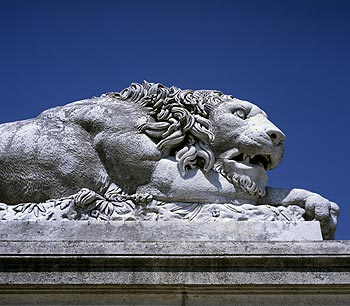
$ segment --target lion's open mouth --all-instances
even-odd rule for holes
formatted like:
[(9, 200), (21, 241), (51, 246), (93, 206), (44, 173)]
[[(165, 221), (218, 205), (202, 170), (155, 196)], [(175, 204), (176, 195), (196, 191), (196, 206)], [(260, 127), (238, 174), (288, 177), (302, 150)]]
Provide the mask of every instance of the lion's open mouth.
[(249, 164), (258, 165), (262, 167), (266, 170), (270, 169), (271, 167), (271, 159), (269, 155), (250, 155), (243, 153), (238, 152), (239, 154), (234, 156), (230, 156), (229, 160), (233, 160), (237, 162), (243, 162)]

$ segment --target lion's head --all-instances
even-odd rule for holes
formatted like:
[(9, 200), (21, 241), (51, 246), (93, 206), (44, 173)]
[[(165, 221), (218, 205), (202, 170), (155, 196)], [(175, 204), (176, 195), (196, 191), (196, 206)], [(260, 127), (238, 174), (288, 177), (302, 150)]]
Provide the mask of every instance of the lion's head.
[(145, 82), (142, 84), (134, 83), (119, 93), (111, 93), (112, 97), (122, 100), (136, 103), (143, 106), (154, 120), (140, 125), (139, 130), (146, 134), (157, 142), (157, 147), (167, 156), (175, 156), (180, 174), (184, 177), (188, 169), (200, 168), (207, 172), (213, 170), (221, 173), (229, 181), (249, 193), (260, 197), (265, 195), (265, 188), (267, 181), (266, 171), (276, 167), (282, 159), (283, 153), (284, 134), (268, 120), (266, 115), (263, 111), (253, 104), (213, 90), (182, 90), (176, 87), (167, 87), (163, 85)]

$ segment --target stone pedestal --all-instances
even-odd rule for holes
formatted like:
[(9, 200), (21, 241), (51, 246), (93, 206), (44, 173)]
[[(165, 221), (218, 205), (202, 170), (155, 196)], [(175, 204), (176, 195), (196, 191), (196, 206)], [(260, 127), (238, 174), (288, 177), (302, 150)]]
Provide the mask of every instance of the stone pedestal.
[[(281, 232), (272, 231), (269, 223), (256, 224), (249, 222), (200, 223), (190, 222), (153, 223), (149, 222), (131, 223), (45, 222), (0, 222), (1, 235), (0, 246), (0, 305), (208, 305), (350, 305), (350, 241), (321, 241), (317, 235), (303, 241), (295, 241), (291, 235), (289, 241), (278, 241), (278, 236), (286, 226), (298, 228), (311, 234), (318, 226), (317, 222), (283, 225), (274, 224)], [(248, 229), (255, 226), (261, 229), (270, 229), (270, 241), (265, 231), (253, 235)]]

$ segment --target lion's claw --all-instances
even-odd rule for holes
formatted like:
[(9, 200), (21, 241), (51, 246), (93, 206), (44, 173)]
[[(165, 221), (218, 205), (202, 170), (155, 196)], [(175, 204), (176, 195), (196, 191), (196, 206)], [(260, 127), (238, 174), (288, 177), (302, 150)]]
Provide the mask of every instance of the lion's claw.
[(317, 194), (313, 194), (306, 198), (305, 205), (305, 211), (306, 209), (305, 218), (308, 220), (312, 220), (314, 219), (320, 222), (322, 234), (323, 238), (327, 240), (334, 238), (334, 233), (336, 228), (336, 224), (337, 218), (339, 214), (339, 209), (338, 205), (324, 198)]

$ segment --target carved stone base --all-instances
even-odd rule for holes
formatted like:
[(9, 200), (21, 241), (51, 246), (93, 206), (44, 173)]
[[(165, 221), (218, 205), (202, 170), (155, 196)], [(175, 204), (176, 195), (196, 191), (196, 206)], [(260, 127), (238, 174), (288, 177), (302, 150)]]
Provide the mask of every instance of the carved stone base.
[(264, 221), (227, 221), (218, 222), (174, 221), (139, 221), (117, 222), (79, 221), (66, 221), (62, 222), (48, 221), (4, 221), (0, 222), (0, 231), (2, 239), (14, 241), (21, 240), (35, 240), (42, 241), (65, 240), (122, 241), (210, 241), (302, 241), (306, 240), (311, 241), (321, 241), (322, 237), (319, 222), (317, 221), (308, 222), (304, 221), (300, 222)]
[[(232, 241), (240, 227), (247, 230), (254, 222), (213, 222), (209, 223), (189, 222), (151, 222), (100, 223), (94, 222), (14, 222), (0, 222), (1, 235), (0, 246), (0, 305), (199, 305), (203, 306), (210, 305), (332, 305), (343, 306), (348, 305), (350, 298), (350, 241), (294, 241), (288, 242), (268, 241), (256, 236), (258, 241)], [(313, 229), (318, 223), (309, 223), (303, 230)], [(267, 228), (266, 224), (255, 225)], [(299, 224), (289, 224), (297, 228)]]

